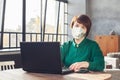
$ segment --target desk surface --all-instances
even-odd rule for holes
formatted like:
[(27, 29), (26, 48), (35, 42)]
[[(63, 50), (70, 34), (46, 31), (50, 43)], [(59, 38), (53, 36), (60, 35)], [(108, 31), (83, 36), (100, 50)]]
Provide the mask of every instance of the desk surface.
[(12, 70), (0, 71), (0, 80), (110, 80), (111, 78), (111, 74), (105, 73), (93, 72), (89, 73), (85, 74), (87, 73), (83, 74), (77, 73), (73, 73), (65, 75), (50, 74), (35, 73), (30, 73), (26, 72), (21, 69), (14, 69)]

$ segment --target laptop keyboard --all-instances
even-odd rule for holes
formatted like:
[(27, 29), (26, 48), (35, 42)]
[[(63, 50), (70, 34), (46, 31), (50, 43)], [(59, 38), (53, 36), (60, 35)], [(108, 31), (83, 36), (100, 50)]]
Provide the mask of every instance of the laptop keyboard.
[[(75, 70), (71, 70), (68, 68), (63, 67), (62, 70), (62, 74), (66, 74), (73, 73), (74, 71)], [(89, 71), (89, 70), (85, 68), (82, 68), (78, 71), (74, 72), (77, 73), (88, 73)]]
[(75, 71), (68, 69), (70, 68), (62, 68), (62, 74), (66, 74), (73, 73)]

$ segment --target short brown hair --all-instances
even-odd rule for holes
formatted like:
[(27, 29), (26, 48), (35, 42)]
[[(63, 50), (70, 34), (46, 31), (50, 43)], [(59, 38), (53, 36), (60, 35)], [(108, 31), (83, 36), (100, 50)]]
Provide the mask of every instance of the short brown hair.
[(90, 31), (91, 26), (92, 24), (90, 18), (86, 15), (81, 15), (79, 16), (74, 16), (72, 19), (70, 27), (72, 28), (75, 22), (77, 21), (79, 23), (84, 25), (87, 29), (86, 35), (87, 37)]

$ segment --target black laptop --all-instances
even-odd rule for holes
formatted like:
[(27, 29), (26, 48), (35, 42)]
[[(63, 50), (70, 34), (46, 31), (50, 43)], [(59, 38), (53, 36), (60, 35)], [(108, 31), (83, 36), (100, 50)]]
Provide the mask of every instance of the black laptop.
[(21, 54), (22, 62), (23, 70), (30, 72), (45, 73), (60, 74), (65, 74), (73, 72), (74, 71), (72, 71), (68, 69), (62, 69), (61, 59), (60, 50), (60, 43), (58, 42), (21, 42), (20, 45), (21, 50)]

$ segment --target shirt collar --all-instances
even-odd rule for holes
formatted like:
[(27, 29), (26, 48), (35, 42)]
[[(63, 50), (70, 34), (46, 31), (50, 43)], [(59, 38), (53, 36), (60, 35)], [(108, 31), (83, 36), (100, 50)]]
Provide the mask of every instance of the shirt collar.
[(74, 38), (73, 41), (72, 45), (75, 47), (79, 47), (85, 43), (86, 41), (86, 37), (80, 42), (82, 43), (76, 44)]

